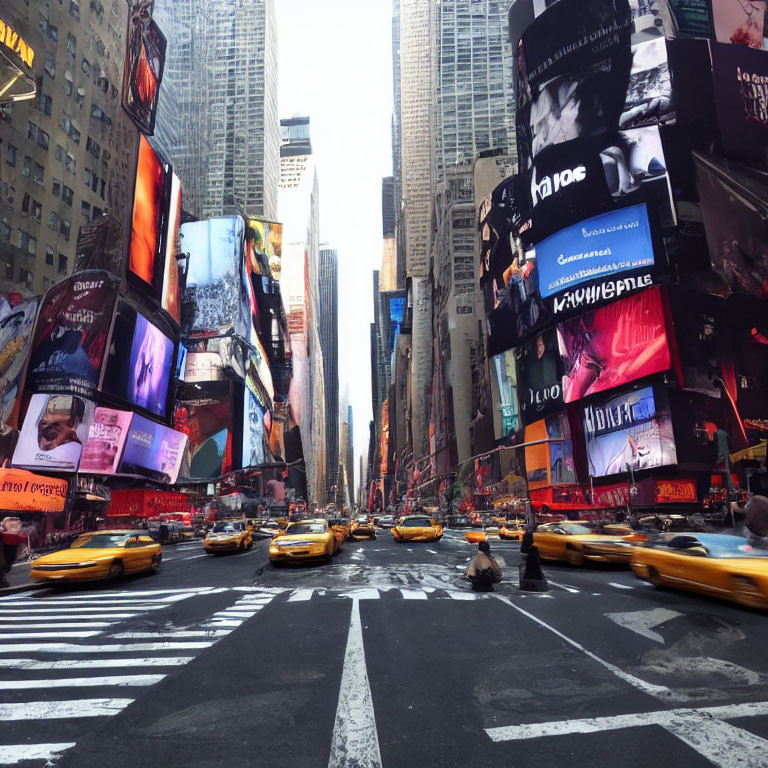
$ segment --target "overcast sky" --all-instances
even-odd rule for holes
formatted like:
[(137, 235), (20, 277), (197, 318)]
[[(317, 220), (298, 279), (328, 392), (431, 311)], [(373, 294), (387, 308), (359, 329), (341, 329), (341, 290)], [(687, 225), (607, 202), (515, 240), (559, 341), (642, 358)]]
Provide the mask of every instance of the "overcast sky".
[(354, 413), (355, 479), (358, 483), (358, 457), (368, 449), (368, 425), (371, 415), (369, 324), (373, 321), (372, 270), (380, 268), (382, 251), (381, 216), (381, 178), (392, 174), (390, 125), (392, 111), (391, 0), (275, 0), (279, 26), (279, 60), (280, 118), (308, 114), (311, 119), (311, 137), (319, 173), (321, 239), (339, 251), (339, 366), (340, 394), (348, 383)]

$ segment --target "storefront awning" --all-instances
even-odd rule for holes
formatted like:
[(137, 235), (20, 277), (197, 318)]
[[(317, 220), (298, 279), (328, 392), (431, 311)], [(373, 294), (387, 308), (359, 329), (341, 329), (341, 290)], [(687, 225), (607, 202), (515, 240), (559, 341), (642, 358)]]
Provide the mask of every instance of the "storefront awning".
[(731, 462), (735, 463), (741, 461), (755, 461), (765, 463), (768, 445), (768, 441), (763, 441), (758, 444), (739, 451), (730, 455)]

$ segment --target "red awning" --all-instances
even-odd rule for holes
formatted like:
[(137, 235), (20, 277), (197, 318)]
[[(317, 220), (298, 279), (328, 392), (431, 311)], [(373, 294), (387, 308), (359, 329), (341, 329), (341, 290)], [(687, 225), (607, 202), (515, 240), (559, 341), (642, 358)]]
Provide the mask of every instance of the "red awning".
[(148, 489), (138, 490), (112, 490), (111, 495), (111, 503), (106, 517), (119, 517), (148, 518), (167, 513), (185, 513), (189, 511), (190, 504), (187, 494)]

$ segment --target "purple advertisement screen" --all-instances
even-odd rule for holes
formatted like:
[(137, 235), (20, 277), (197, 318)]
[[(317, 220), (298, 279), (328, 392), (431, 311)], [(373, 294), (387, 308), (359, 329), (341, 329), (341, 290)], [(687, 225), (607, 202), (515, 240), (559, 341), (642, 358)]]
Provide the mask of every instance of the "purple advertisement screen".
[(176, 482), (186, 447), (187, 435), (135, 414), (127, 437), (123, 458), (119, 472), (123, 474), (139, 475), (161, 482), (172, 484)]

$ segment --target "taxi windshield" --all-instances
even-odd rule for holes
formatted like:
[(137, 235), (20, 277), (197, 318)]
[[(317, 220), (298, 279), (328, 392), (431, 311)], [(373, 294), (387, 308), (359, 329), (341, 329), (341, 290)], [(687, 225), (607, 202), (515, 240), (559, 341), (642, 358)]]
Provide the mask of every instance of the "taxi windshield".
[(667, 540), (667, 546), (674, 549), (684, 550), (702, 546), (706, 549), (708, 556), (716, 559), (739, 558), (768, 558), (768, 550), (753, 546), (745, 539), (739, 536), (719, 534), (701, 534), (696, 536), (677, 535)]
[(325, 523), (317, 522), (319, 523), (298, 523), (290, 525), (285, 532), (292, 535), (297, 534), (313, 534), (324, 533), (326, 529)]
[(581, 535), (594, 533), (594, 530), (592, 526), (585, 524), (562, 523), (555, 526), (563, 529), (568, 535)]
[(235, 525), (231, 523), (218, 523), (214, 525), (213, 530), (214, 533), (233, 533), (237, 532)]
[(98, 534), (87, 538), (77, 539), (72, 543), (71, 548), (110, 548), (123, 546), (128, 538), (127, 534)]
[(404, 520), (401, 525), (404, 527), (430, 527), (431, 525), (430, 520), (426, 518), (414, 518)]

